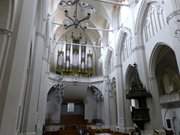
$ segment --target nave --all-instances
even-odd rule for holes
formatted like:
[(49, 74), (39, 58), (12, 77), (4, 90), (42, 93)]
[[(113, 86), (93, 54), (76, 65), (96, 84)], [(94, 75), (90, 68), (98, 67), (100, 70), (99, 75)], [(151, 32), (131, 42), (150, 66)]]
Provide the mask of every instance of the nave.
[(0, 0), (0, 135), (47, 135), (51, 134), (64, 135), (78, 135), (85, 132), (90, 135), (106, 134), (117, 135), (180, 135), (180, 0)]

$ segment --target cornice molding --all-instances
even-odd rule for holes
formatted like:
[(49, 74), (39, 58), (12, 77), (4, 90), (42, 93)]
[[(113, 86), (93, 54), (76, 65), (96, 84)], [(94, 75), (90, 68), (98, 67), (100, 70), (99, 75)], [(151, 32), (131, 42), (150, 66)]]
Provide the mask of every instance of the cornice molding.
[(179, 15), (180, 15), (180, 9), (176, 10), (172, 12), (167, 16), (166, 20), (169, 25), (169, 23), (174, 17), (175, 17)]

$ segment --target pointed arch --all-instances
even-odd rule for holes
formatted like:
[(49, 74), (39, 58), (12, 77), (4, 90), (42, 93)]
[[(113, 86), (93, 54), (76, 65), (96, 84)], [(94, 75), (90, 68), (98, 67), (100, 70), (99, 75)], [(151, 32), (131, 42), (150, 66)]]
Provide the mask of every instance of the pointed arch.
[[(160, 95), (166, 94), (176, 90), (179, 89), (180, 86), (179, 83), (180, 82), (179, 69), (177, 64), (177, 60), (175, 52), (170, 46), (164, 43), (157, 43), (154, 48), (150, 59), (150, 71), (152, 76), (155, 77), (157, 82), (156, 82), (158, 86), (158, 90)], [(172, 86), (171, 88), (169, 87)]]
[(172, 51), (176, 60), (176, 64), (177, 63), (177, 59), (175, 54), (175, 50), (169, 45), (163, 42), (157, 42), (159, 43), (155, 43), (157, 44), (155, 45), (150, 57), (149, 67), (151, 75), (154, 76), (155, 76), (155, 72), (156, 60), (158, 59), (158, 55), (163, 47), (167, 48)]
[(146, 17), (145, 16), (147, 13), (149, 8), (152, 4), (157, 3), (159, 4), (159, 1), (155, 0), (143, 0), (141, 3), (137, 16), (137, 18), (135, 24), (135, 34), (137, 37), (137, 43), (141, 45), (143, 44), (143, 39), (142, 35), (143, 23)]

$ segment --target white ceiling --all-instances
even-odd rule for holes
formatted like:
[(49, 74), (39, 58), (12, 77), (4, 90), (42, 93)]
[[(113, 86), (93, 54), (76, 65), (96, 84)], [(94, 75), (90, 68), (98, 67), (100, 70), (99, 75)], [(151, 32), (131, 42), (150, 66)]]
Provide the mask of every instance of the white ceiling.
[[(89, 27), (98, 28), (107, 28), (111, 22), (112, 20), (113, 9), (118, 5), (114, 4), (108, 4), (100, 1), (105, 1), (120, 2), (125, 0), (81, 0), (79, 1), (86, 2), (94, 7), (96, 11), (95, 13), (91, 15), (90, 19), (82, 23), (88, 24)], [(54, 6), (54, 22), (61, 24), (63, 24), (64, 19), (66, 19), (66, 17), (64, 15), (64, 11), (65, 9), (59, 5), (59, 2), (62, 0), (49, 0), (50, 6), (53, 9)], [(77, 34), (80, 32), (88, 38), (89, 38), (89, 41), (98, 43), (98, 41), (102, 36), (103, 35), (101, 31), (93, 30), (85, 30), (85, 32), (80, 31), (82, 30), (77, 31), (76, 29)], [(59, 26), (55, 28), (56, 39), (59, 40), (64, 40), (64, 35), (68, 35), (73, 31), (75, 31), (75, 29), (73, 28), (65, 30), (63, 26)], [(78, 13), (79, 18), (82, 18), (86, 16), (86, 14), (84, 11), (80, 11), (80, 9)], [(69, 9), (68, 7), (69, 14), (73, 14), (75, 8), (71, 7)]]

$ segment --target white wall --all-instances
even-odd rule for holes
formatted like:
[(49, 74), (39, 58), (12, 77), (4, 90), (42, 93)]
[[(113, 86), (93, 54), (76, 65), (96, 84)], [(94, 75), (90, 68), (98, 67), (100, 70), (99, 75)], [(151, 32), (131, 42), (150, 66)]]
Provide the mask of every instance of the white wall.
[[(151, 57), (153, 53), (154, 48), (156, 47), (157, 43), (164, 43), (170, 46), (174, 50), (177, 57), (177, 62), (179, 66), (179, 54), (178, 50), (180, 49), (178, 45), (180, 43), (179, 39), (175, 34), (175, 30), (179, 29), (179, 24), (175, 21), (179, 17), (176, 12), (179, 7), (178, 2), (175, 6), (175, 0), (173, 1), (167, 0), (163, 1), (157, 0), (157, 3), (161, 6), (164, 11), (162, 14), (164, 17), (164, 21), (160, 20), (162, 28), (157, 31), (154, 35), (149, 38), (148, 42), (144, 42), (142, 32), (143, 23), (147, 21), (151, 17), (147, 18), (148, 12), (148, 8), (151, 4), (149, 3), (156, 2), (151, 0), (141, 0), (136, 4), (132, 5), (129, 9), (132, 16), (131, 23), (126, 23), (127, 18), (122, 15), (124, 10), (128, 10), (128, 9), (124, 8), (121, 12), (120, 20), (120, 24), (122, 23), (125, 28), (119, 31), (124, 31), (118, 35), (119, 37), (116, 47), (113, 51), (114, 54), (111, 61), (116, 60), (115, 66), (111, 69), (117, 76), (118, 71), (120, 76), (117, 81), (122, 84), (117, 88), (121, 88), (121, 90), (117, 89), (119, 93), (126, 93), (126, 75), (127, 69), (129, 64), (137, 63), (139, 72), (140, 78), (145, 87), (152, 93), (153, 98), (148, 100), (148, 106), (150, 110), (151, 121), (145, 125), (145, 130), (150, 130), (153, 128), (162, 128), (160, 108), (159, 101), (158, 92), (155, 82), (153, 74), (152, 76), (151, 68), (152, 64), (151, 61)], [(122, 116), (126, 118), (125, 124), (126, 128), (131, 125), (131, 121), (128, 111), (129, 111), (128, 102), (126, 100), (122, 100), (125, 105), (125, 112), (126, 116)], [(125, 32), (127, 38), (127, 35), (131, 34), (132, 41), (131, 42), (131, 48), (127, 47), (124, 51), (123, 47), (125, 40), (123, 40), (123, 32)], [(174, 16), (170, 20), (168, 25), (167, 20), (173, 13)], [(126, 57), (122, 61), (122, 55), (124, 58), (124, 52)], [(116, 71), (117, 66), (121, 67)], [(153, 24), (155, 24), (155, 20), (152, 20)], [(123, 104), (122, 106), (118, 108), (123, 108)], [(158, 9), (162, 9), (159, 6)], [(119, 72), (119, 70), (123, 72)], [(119, 117), (120, 119), (120, 112)], [(125, 11), (124, 14), (125, 16)], [(157, 24), (157, 19), (156, 22)]]

